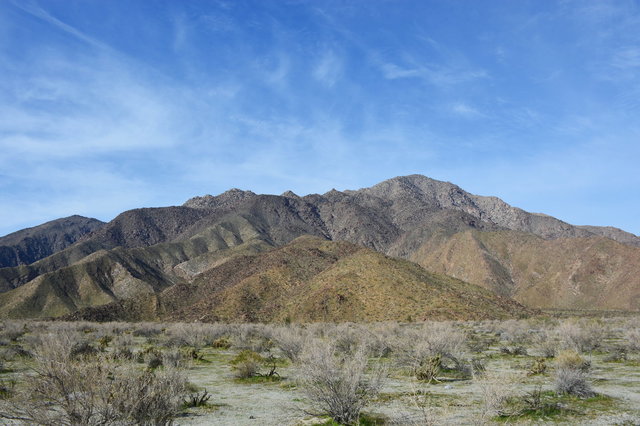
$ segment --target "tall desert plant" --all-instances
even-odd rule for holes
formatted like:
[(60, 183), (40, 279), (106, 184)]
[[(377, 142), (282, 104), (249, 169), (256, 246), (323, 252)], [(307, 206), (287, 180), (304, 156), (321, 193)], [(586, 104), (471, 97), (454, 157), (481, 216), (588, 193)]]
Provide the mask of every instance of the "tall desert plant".
[(307, 346), (300, 359), (298, 378), (299, 384), (308, 398), (312, 407), (309, 411), (318, 415), (327, 415), (340, 424), (352, 425), (358, 423), (362, 408), (373, 398), (378, 394), (386, 376), (386, 370), (377, 362), (371, 371), (368, 371), (368, 361), (365, 349), (357, 349), (351, 354), (337, 351), (334, 345), (315, 341)]

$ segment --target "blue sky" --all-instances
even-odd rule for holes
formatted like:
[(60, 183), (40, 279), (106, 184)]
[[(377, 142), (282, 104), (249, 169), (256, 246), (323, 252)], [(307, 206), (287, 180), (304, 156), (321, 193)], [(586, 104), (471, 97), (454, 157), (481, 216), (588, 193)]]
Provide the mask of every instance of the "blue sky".
[(636, 1), (463, 1), (399, 0), (299, 1), (1, 0), (0, 5), (0, 235), (73, 213), (109, 220), (125, 209), (179, 204), (196, 195), (220, 193), (232, 187), (278, 194), (290, 189), (299, 194), (361, 188), (395, 176), (418, 173), (455, 183), (471, 193), (499, 196), (510, 204), (535, 212), (543, 212), (575, 224), (612, 225), (640, 235), (640, 3)]

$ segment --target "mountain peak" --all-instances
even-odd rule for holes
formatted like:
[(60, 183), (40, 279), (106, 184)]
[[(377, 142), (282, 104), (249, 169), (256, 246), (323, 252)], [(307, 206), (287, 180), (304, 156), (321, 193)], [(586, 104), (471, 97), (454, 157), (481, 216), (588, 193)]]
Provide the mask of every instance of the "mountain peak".
[(245, 199), (256, 196), (254, 192), (247, 190), (247, 191), (236, 188), (232, 188), (216, 196), (208, 195), (194, 197), (186, 201), (182, 206), (194, 208), (216, 208), (235, 204)]
[(290, 190), (287, 191), (281, 194), (282, 197), (291, 198), (300, 198), (299, 196), (292, 191)]

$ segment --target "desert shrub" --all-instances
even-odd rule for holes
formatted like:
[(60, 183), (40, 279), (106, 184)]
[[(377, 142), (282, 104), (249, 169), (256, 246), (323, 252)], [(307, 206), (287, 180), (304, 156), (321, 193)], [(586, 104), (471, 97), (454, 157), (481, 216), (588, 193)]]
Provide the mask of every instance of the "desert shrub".
[(371, 374), (367, 374), (367, 355), (363, 349), (356, 350), (351, 354), (337, 351), (334, 345), (317, 342), (308, 344), (300, 359), (298, 370), (298, 382), (312, 405), (311, 412), (316, 415), (328, 415), (336, 422), (347, 425), (355, 424), (359, 421), (361, 410), (371, 399), (377, 395), (386, 376), (386, 370), (377, 362)]
[(228, 335), (229, 331), (229, 326), (226, 324), (214, 323), (216, 324), (200, 324), (202, 334), (203, 334), (205, 341), (205, 345), (210, 346), (213, 342), (222, 337)]
[[(434, 401), (433, 394), (417, 389), (413, 386), (407, 396), (409, 404), (413, 412), (404, 411), (400, 411), (391, 418), (390, 421), (386, 421), (382, 424), (410, 426), (433, 426), (454, 424), (449, 407), (444, 407)], [(362, 421), (361, 424), (366, 424)]]
[(229, 349), (232, 345), (232, 344), (229, 338), (225, 336), (223, 336), (214, 340), (211, 345), (213, 348), (220, 349)]
[(3, 348), (0, 351), (0, 359), (7, 361), (16, 359), (17, 358), (32, 358), (34, 353), (24, 348), (20, 345), (12, 345)]
[(112, 341), (113, 340), (113, 336), (109, 335), (103, 335), (98, 339), (98, 343), (100, 348), (102, 351), (106, 350), (106, 349)]
[(470, 367), (472, 372), (474, 376), (478, 377), (486, 373), (486, 366), (484, 361), (480, 358), (473, 358), (470, 362)]
[(466, 338), (464, 333), (454, 327), (449, 323), (428, 323), (419, 329), (408, 332), (399, 343), (398, 351), (398, 360), (401, 365), (409, 366), (416, 377), (421, 376), (423, 380), (432, 381), (428, 377), (430, 372), (438, 372), (442, 370), (455, 370), (466, 375), (470, 373), (470, 369), (463, 359), (463, 349)]
[(16, 381), (12, 379), (0, 379), (0, 400), (3, 400), (11, 398), (13, 396), (14, 390), (16, 383)]
[(555, 333), (551, 331), (543, 329), (544, 330), (538, 330), (533, 337), (533, 344), (538, 353), (542, 356), (546, 358), (551, 358), (556, 355), (559, 344), (558, 340)]
[(128, 348), (134, 346), (135, 342), (133, 336), (130, 334), (123, 334), (125, 333), (118, 335), (112, 340), (111, 345), (112, 347), (117, 348)]
[(309, 336), (312, 337), (322, 339), (326, 338), (334, 326), (332, 324), (324, 323), (311, 323), (306, 328)]
[(205, 389), (201, 391), (190, 394), (185, 400), (183, 405), (187, 408), (194, 407), (201, 407), (206, 406), (212, 395)]
[(280, 379), (280, 375), (276, 370), (281, 363), (281, 359), (277, 358), (269, 352), (264, 356), (254, 351), (248, 350), (243, 350), (236, 355), (230, 362), (235, 372), (235, 377), (239, 379), (247, 379), (255, 377), (260, 377), (272, 380)]
[(481, 393), (481, 416), (482, 420), (487, 421), (492, 417), (504, 415), (509, 400), (514, 394), (514, 377), (510, 375), (502, 375), (494, 373), (489, 373), (477, 380)]
[(529, 366), (528, 370), (527, 375), (531, 376), (532, 375), (537, 375), (545, 373), (547, 369), (546, 359), (544, 358), (538, 358)]
[(588, 371), (590, 367), (590, 362), (584, 359), (580, 354), (573, 350), (565, 350), (560, 352), (555, 359), (555, 367), (561, 369), (573, 369), (585, 371)]
[(6, 320), (1, 323), (0, 329), (0, 338), (15, 342), (21, 337), (28, 332), (27, 323), (23, 321), (18, 321)]
[(555, 365), (555, 388), (557, 393), (562, 394), (569, 394), (584, 398), (595, 395), (591, 388), (590, 384), (588, 380), (587, 373), (590, 367), (590, 363), (580, 356), (576, 351), (570, 350), (564, 350), (556, 356)]
[(241, 350), (231, 361), (231, 363), (235, 372), (235, 377), (243, 379), (254, 377), (259, 375), (261, 365), (264, 361), (264, 359), (261, 355), (254, 351), (248, 350)]
[(524, 346), (518, 345), (514, 345), (516, 346), (501, 346), (500, 348), (500, 352), (506, 355), (527, 355), (527, 350)]
[(162, 352), (162, 365), (171, 367), (176, 368), (181, 367), (185, 367), (189, 360), (193, 359), (191, 353), (179, 350), (180, 349), (170, 349)]
[(515, 320), (506, 320), (499, 325), (498, 330), (501, 340), (506, 342), (512, 346), (523, 346), (529, 344), (533, 336), (533, 333), (531, 327), (527, 321), (523, 320)]
[(595, 395), (588, 380), (586, 372), (580, 369), (560, 367), (562, 368), (556, 368), (555, 375), (555, 389), (558, 394), (569, 394), (577, 396), (581, 398), (587, 398)]
[(158, 368), (164, 365), (164, 361), (162, 356), (153, 355), (148, 359), (147, 364), (148, 368), (153, 370), (154, 369)]
[(605, 336), (606, 332), (602, 325), (594, 321), (578, 320), (567, 320), (560, 324), (556, 330), (561, 346), (566, 349), (573, 349), (579, 352), (588, 352), (598, 348), (601, 344)]
[(603, 359), (605, 362), (616, 362), (623, 361), (627, 360), (627, 350), (628, 344), (627, 346), (615, 345), (607, 348), (606, 352), (609, 354)]
[(363, 332), (357, 324), (349, 323), (340, 324), (331, 331), (330, 335), (335, 343), (335, 349), (339, 352), (350, 354), (354, 352), (358, 348), (362, 346), (361, 343)]
[(149, 369), (153, 369), (157, 368), (163, 365), (163, 355), (161, 351), (157, 348), (153, 346), (150, 346), (136, 353), (136, 358), (138, 363), (146, 363)]
[(470, 351), (474, 353), (481, 353), (489, 349), (493, 345), (499, 343), (499, 339), (495, 336), (491, 335), (484, 335), (480, 333), (474, 332), (468, 336), (467, 341), (467, 346)]
[(71, 327), (75, 327), (75, 329), (79, 332), (86, 334), (95, 333), (98, 329), (98, 324), (92, 322), (86, 321), (77, 321), (70, 324)]
[(127, 361), (135, 359), (135, 355), (131, 349), (127, 347), (117, 347), (111, 354), (111, 358), (115, 360), (120, 360)]
[(282, 353), (288, 359), (293, 362), (297, 361), (305, 346), (308, 337), (306, 333), (299, 328), (289, 327), (282, 327), (274, 330), (272, 336), (273, 341), (275, 345)]
[(425, 381), (429, 383), (438, 382), (437, 376), (440, 373), (442, 366), (441, 356), (437, 355), (420, 360), (414, 367), (413, 373), (416, 378), (421, 381)]
[(252, 350), (260, 353), (265, 352), (270, 352), (274, 346), (274, 342), (269, 338), (260, 336), (253, 339), (250, 348)]
[(166, 330), (166, 342), (168, 346), (186, 346), (199, 348), (204, 346), (211, 341), (209, 338), (208, 333), (209, 329), (202, 324), (198, 323), (184, 324), (186, 323), (175, 323), (168, 326)]
[(0, 412), (0, 417), (32, 424), (46, 425), (57, 424), (66, 425), (133, 424), (169, 424), (180, 410), (186, 382), (183, 375), (178, 370), (168, 369), (157, 372), (139, 369), (132, 365), (111, 362), (105, 355), (88, 358), (72, 358), (63, 335), (43, 339), (43, 344), (36, 349), (35, 362), (33, 374), (25, 376), (23, 384)]
[(455, 358), (459, 356), (463, 351), (466, 338), (465, 334), (450, 323), (427, 323), (422, 329), (418, 336), (419, 344), (422, 344), (426, 351), (432, 354)]
[(388, 334), (389, 328), (384, 329), (370, 330), (364, 329), (360, 339), (361, 345), (365, 348), (369, 355), (377, 358), (382, 357), (388, 357), (393, 351), (393, 345), (391, 342), (395, 336)]
[(628, 350), (634, 352), (640, 352), (640, 328), (631, 328), (624, 331), (624, 341), (626, 342)]
[(124, 334), (130, 328), (130, 324), (122, 322), (108, 322), (99, 324), (99, 327), (102, 333), (106, 335), (117, 336)]
[(97, 349), (87, 342), (78, 342), (72, 346), (69, 352), (70, 357), (74, 359), (84, 358), (89, 357), (95, 356), (99, 353), (98, 349)]
[(186, 359), (188, 359), (196, 361), (203, 361), (204, 359), (204, 355), (200, 351), (198, 348), (190, 347), (192, 348), (187, 348), (186, 350), (182, 351), (182, 353)]
[(229, 329), (232, 336), (232, 347), (241, 350), (250, 350), (258, 353), (270, 350), (273, 346), (271, 339), (270, 329), (254, 324), (236, 324)]
[(232, 347), (241, 350), (247, 349), (252, 350), (252, 341), (256, 335), (254, 331), (255, 326), (252, 324), (235, 324), (229, 328), (229, 332), (232, 342)]
[(134, 325), (135, 327), (132, 332), (132, 335), (138, 337), (146, 337), (146, 338), (158, 336), (163, 333), (163, 325), (155, 323), (139, 323)]

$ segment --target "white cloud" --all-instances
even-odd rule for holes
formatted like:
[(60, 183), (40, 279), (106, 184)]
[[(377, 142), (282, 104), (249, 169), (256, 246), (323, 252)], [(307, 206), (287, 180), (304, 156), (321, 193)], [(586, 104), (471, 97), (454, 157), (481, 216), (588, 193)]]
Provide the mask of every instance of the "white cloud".
[[(168, 91), (163, 93), (154, 87), (148, 87), (117, 62), (86, 58), (80, 67), (74, 67), (74, 63), (54, 64), (40, 62), (31, 64), (31, 68), (39, 68), (42, 74), (52, 76), (32, 78), (17, 76), (0, 83), (0, 90), (7, 91), (9, 85), (19, 94), (15, 100), (0, 101), (0, 141), (6, 156), (13, 152), (18, 155), (81, 156), (100, 152), (127, 151), (152, 147), (170, 146), (175, 143), (170, 128), (178, 113), (171, 103), (178, 100)], [(66, 70), (76, 69), (65, 75)]]

